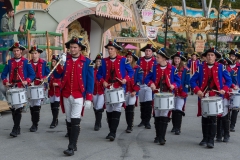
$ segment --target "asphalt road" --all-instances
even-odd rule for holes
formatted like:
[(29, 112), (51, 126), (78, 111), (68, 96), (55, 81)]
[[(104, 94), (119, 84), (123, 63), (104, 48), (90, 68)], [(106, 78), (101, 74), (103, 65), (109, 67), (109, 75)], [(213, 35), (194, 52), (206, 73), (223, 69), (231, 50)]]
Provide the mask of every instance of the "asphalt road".
[(97, 132), (93, 130), (94, 122), (94, 114), (92, 109), (86, 111), (81, 123), (81, 132), (78, 141), (78, 150), (73, 157), (68, 157), (63, 154), (63, 150), (67, 149), (68, 139), (64, 137), (66, 132), (65, 117), (61, 112), (59, 116), (59, 125), (54, 129), (50, 129), (49, 126), (51, 122), (51, 111), (49, 105), (42, 106), (40, 123), (38, 131), (35, 133), (28, 132), (31, 125), (30, 115), (29, 111), (23, 114), (21, 125), (21, 135), (15, 138), (9, 136), (13, 125), (11, 113), (9, 112), (2, 113), (0, 121), (0, 160), (56, 160), (54, 159), (63, 160), (67, 159), (78, 160), (143, 160), (154, 160), (158, 159), (171, 160), (234, 160), (240, 159), (240, 125), (238, 121), (236, 128), (236, 132), (231, 133), (230, 142), (228, 143), (220, 143), (215, 142), (215, 149), (209, 149), (198, 145), (202, 138), (201, 127), (201, 118), (196, 117), (197, 111), (196, 102), (198, 97), (190, 95), (187, 101), (186, 116), (183, 118), (182, 131), (181, 135), (175, 135), (170, 132), (172, 128), (171, 122), (169, 123), (166, 137), (167, 143), (163, 146), (153, 143), (155, 135), (155, 131), (152, 117), (151, 121), (152, 129), (149, 130), (137, 127), (137, 125), (140, 121), (139, 107), (135, 109), (135, 116), (134, 129), (132, 133), (125, 133), (126, 125), (125, 118), (125, 114), (123, 110), (122, 111), (121, 121), (117, 132), (117, 136), (114, 142), (105, 139), (105, 137), (109, 132), (106, 120), (106, 114), (103, 115), (102, 126), (101, 130)]

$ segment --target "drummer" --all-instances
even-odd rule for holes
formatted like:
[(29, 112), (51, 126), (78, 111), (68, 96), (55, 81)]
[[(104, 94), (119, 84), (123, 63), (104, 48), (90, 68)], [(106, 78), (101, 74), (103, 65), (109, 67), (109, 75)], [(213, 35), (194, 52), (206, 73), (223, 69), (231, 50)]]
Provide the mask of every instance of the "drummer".
[[(58, 124), (58, 118), (60, 102), (60, 96), (61, 80), (61, 76), (57, 75), (54, 71), (53, 73), (50, 77), (49, 81), (49, 85), (48, 96), (50, 100), (51, 109), (53, 118), (52, 121), (51, 125), (50, 123), (50, 128), (55, 128)], [(59, 61), (59, 59), (60, 59), (58, 55), (54, 55), (52, 56), (51, 65), (51, 71), (54, 68)]]
[[(43, 83), (44, 78), (46, 78), (50, 71), (46, 61), (40, 58), (40, 54), (44, 51), (36, 46), (33, 46), (29, 52), (31, 55), (32, 53), (32, 60), (29, 61), (29, 62), (32, 66), (36, 75), (35, 79), (34, 80), (33, 85), (38, 86), (36, 85), (41, 85), (42, 81)], [(36, 132), (38, 128), (38, 123), (40, 119), (41, 100), (42, 99), (36, 99), (38, 100), (30, 100), (30, 109), (31, 115), (32, 125), (30, 129), (30, 132)]]
[(152, 108), (152, 93), (151, 88), (145, 85), (144, 83), (144, 79), (149, 72), (151, 70), (152, 66), (156, 64), (156, 59), (154, 56), (154, 52), (156, 52), (156, 48), (151, 44), (147, 44), (145, 47), (141, 48), (140, 52), (141, 51), (145, 53), (145, 56), (140, 58), (139, 59), (137, 63), (143, 70), (143, 76), (142, 83), (140, 86), (139, 96), (140, 106), (141, 117), (140, 115), (141, 120), (140, 125), (139, 123), (138, 127), (142, 127), (143, 126), (147, 129), (151, 129), (150, 120), (151, 120)]
[[(180, 86), (181, 82), (180, 78), (179, 78), (177, 69), (169, 63), (166, 61), (170, 59), (166, 54), (166, 52), (164, 48), (160, 49), (155, 53), (157, 53), (156, 60), (158, 64), (154, 65), (152, 69), (146, 77), (144, 81), (152, 90), (153, 92), (158, 93), (157, 89), (160, 89), (160, 92), (169, 92), (171, 93)], [(155, 123), (156, 135), (155, 142), (159, 142), (162, 145), (164, 145), (166, 141), (165, 138), (167, 128), (169, 120), (169, 110), (165, 110), (163, 111), (156, 109), (154, 110), (155, 118)]]
[[(228, 142), (229, 140), (230, 135), (229, 124), (230, 126), (229, 119), (229, 114), (228, 114), (230, 102), (230, 95), (231, 94), (227, 93), (225, 95), (224, 93), (223, 106), (223, 113), (217, 116), (217, 130), (216, 141), (221, 142)], [(232, 89), (237, 89), (237, 86), (235, 85), (237, 81), (237, 77), (233, 70), (232, 72), (231, 69), (228, 65), (233, 65), (233, 62), (227, 57), (229, 56), (224, 56), (224, 58), (218, 59), (218, 61), (217, 62), (224, 65), (225, 66), (227, 66), (227, 70), (230, 74), (232, 80), (232, 84), (230, 89), (229, 90), (231, 93)], [(225, 83), (224, 77), (223, 79), (223, 83)], [(221, 138), (224, 137), (223, 139)]]
[[(239, 74), (240, 70), (240, 66), (235, 62), (237, 62), (237, 58), (240, 58), (240, 54), (237, 53), (236, 50), (232, 49), (231, 50), (228, 54), (229, 55), (229, 59), (233, 62), (233, 64), (229, 64), (228, 67), (227, 66), (229, 72), (233, 74), (236, 74), (238, 81), (233, 81), (233, 84), (236, 85), (236, 88), (234, 89), (238, 89), (237, 86), (238, 85), (239, 85), (240, 80), (240, 76)], [(239, 111), (237, 110), (235, 110), (231, 109), (230, 111), (231, 115), (230, 120), (231, 121), (230, 124), (230, 130), (231, 132), (235, 132), (235, 125), (237, 121), (237, 116)], [(238, 107), (240, 107), (239, 105)]]
[(134, 116), (134, 110), (137, 99), (138, 92), (140, 89), (140, 85), (142, 81), (143, 73), (143, 71), (141, 67), (136, 64), (139, 58), (138, 57), (133, 51), (129, 50), (128, 50), (126, 55), (127, 59), (131, 66), (134, 71), (134, 75), (131, 80), (127, 82), (126, 87), (126, 103), (125, 114), (127, 125), (127, 129), (125, 130), (127, 133), (131, 133), (132, 131)]
[[(202, 114), (201, 109), (201, 99), (205, 97), (207, 95), (206, 94), (211, 97), (212, 96), (221, 96), (225, 94), (228, 90), (232, 83), (231, 77), (229, 75), (227, 71), (223, 65), (216, 62), (216, 58), (221, 58), (221, 55), (216, 49), (212, 48), (204, 52), (203, 56), (206, 56), (206, 61), (203, 65), (199, 65), (198, 69), (190, 80), (190, 84), (195, 94), (197, 94), (199, 98), (198, 103), (198, 112), (197, 116), (202, 116), (202, 128), (203, 138), (199, 145), (203, 146), (207, 146), (209, 148), (214, 148), (214, 138), (216, 134), (216, 116), (207, 116)], [(225, 81), (225, 83), (223, 83), (223, 82), (223, 77)], [(218, 91), (216, 94), (216, 90)]]
[(104, 112), (104, 107), (103, 109), (104, 103), (104, 89), (103, 85), (101, 81), (97, 80), (97, 73), (101, 65), (102, 53), (98, 54), (93, 62), (95, 64), (94, 71), (94, 86), (93, 99), (93, 103), (94, 107), (93, 108), (95, 115), (95, 121), (94, 130), (97, 131), (101, 128), (102, 113)]
[[(187, 65), (187, 66), (190, 70), (190, 75), (193, 76), (197, 69), (200, 63), (199, 59), (198, 61), (199, 56), (197, 52), (193, 52), (191, 55), (191, 59), (188, 60)], [(193, 95), (193, 91), (191, 91), (191, 95)]]
[[(118, 51), (122, 50), (122, 47), (118, 45), (115, 41), (110, 40), (108, 44), (104, 47), (108, 50), (109, 56), (109, 57), (102, 59), (101, 65), (98, 71), (97, 76), (98, 80), (102, 82), (105, 89), (105, 92), (109, 90), (111, 86), (113, 89), (117, 89), (122, 87), (125, 88), (126, 81), (130, 81), (133, 76), (134, 72), (128, 61), (125, 57), (118, 55)], [(107, 119), (109, 127), (110, 132), (105, 139), (109, 139), (110, 141), (114, 141), (119, 123), (121, 114), (121, 108), (123, 104), (124, 103), (116, 103), (118, 104), (113, 104), (109, 105), (105, 104), (106, 106)]]
[(171, 132), (175, 132), (176, 135), (179, 135), (181, 132), (181, 130), (182, 116), (185, 116), (185, 107), (186, 101), (188, 94), (189, 83), (190, 77), (190, 70), (184, 65), (184, 61), (186, 61), (186, 59), (183, 55), (183, 52), (178, 51), (177, 53), (171, 56), (172, 61), (172, 65), (176, 67), (178, 70), (178, 75), (181, 79), (181, 83), (180, 87), (175, 90), (176, 91), (175, 94), (176, 97), (175, 102), (175, 108), (176, 109), (172, 110), (172, 121), (173, 127), (171, 131)]
[[(1, 80), (2, 78), (3, 84), (7, 87), (12, 86), (18, 88), (24, 88), (31, 83), (34, 78), (35, 78), (35, 74), (33, 69), (30, 63), (28, 63), (28, 60), (23, 57), (22, 56), (22, 51), (24, 51), (25, 47), (20, 45), (19, 42), (15, 42), (9, 49), (9, 51), (13, 51), (14, 57), (7, 61), (9, 62), (5, 65), (5, 66), (3, 71), (1, 75)], [(20, 134), (20, 120), (21, 122), (23, 104), (18, 104), (20, 105), (14, 105), (10, 107), (14, 124), (12, 131), (9, 136), (16, 137)], [(9, 79), (8, 77), (9, 74)]]

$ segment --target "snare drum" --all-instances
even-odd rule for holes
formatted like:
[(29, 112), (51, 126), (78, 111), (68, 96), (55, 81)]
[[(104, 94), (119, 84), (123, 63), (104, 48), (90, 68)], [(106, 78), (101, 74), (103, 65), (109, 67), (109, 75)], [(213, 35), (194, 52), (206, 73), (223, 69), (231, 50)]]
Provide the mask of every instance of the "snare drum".
[(8, 104), (12, 106), (12, 105), (16, 105), (23, 104), (27, 103), (26, 90), (23, 88), (15, 88), (7, 90), (6, 95), (8, 103)]
[(174, 95), (171, 93), (167, 93), (168, 92), (164, 93), (155, 93), (154, 96), (154, 108), (160, 110), (170, 110), (174, 109)]
[(113, 89), (105, 90), (105, 95), (104, 93), (105, 97), (105, 103), (109, 105), (110, 104), (116, 104), (125, 102), (125, 98), (124, 94), (125, 96), (124, 92), (125, 93), (123, 88), (116, 88), (118, 89)]
[(201, 105), (202, 111), (202, 115), (209, 116), (217, 116), (218, 114), (222, 114), (223, 112), (223, 101), (222, 97), (218, 97), (214, 96), (212, 97), (208, 97), (201, 99)]
[(230, 108), (233, 109), (239, 110), (240, 104), (240, 95), (239, 90), (233, 90), (232, 93), (234, 95), (231, 95), (230, 100)]
[(42, 85), (38, 85), (40, 86), (29, 86), (27, 89), (27, 97), (32, 100), (43, 99), (45, 98), (44, 93), (45, 93), (44, 90), (44, 86)]

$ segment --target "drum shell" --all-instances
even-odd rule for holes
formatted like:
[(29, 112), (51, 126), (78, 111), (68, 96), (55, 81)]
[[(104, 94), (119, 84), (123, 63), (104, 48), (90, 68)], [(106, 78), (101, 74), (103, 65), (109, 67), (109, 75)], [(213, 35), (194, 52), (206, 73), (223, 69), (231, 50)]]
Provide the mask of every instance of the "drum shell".
[(174, 109), (174, 95), (170, 94), (166, 94), (162, 93), (164, 94), (154, 94), (154, 109), (163, 110), (170, 110)]
[(116, 104), (125, 102), (125, 93), (124, 89), (120, 88), (116, 89), (105, 90), (105, 95), (104, 93), (105, 99), (105, 103), (108, 105), (112, 104)]
[(45, 97), (44, 86), (31, 86), (27, 88), (27, 95), (28, 99), (35, 100), (40, 99), (44, 99)]
[(8, 102), (8, 104), (12, 106), (12, 105), (16, 105), (28, 103), (27, 102), (26, 90), (22, 88), (13, 88), (15, 89), (11, 89), (7, 90), (6, 94), (6, 98)]
[(240, 94), (235, 94), (231, 96), (230, 99), (230, 108), (233, 108), (238, 110), (240, 106)]
[(208, 99), (204, 98), (201, 101), (201, 103), (202, 115), (209, 116), (216, 116), (223, 113), (223, 99), (219, 97), (212, 97), (211, 99), (207, 98)]

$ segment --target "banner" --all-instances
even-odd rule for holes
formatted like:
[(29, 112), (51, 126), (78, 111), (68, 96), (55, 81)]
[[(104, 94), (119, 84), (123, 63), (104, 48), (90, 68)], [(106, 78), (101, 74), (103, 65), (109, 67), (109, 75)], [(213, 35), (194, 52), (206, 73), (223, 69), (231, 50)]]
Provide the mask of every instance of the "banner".
[(148, 23), (152, 21), (153, 19), (153, 17), (154, 11), (152, 10), (143, 9), (142, 12), (142, 18), (144, 22)]
[(146, 32), (147, 38), (152, 40), (155, 39), (156, 39), (158, 31), (158, 27), (148, 26), (146, 26)]
[(195, 52), (203, 52), (204, 50), (205, 44), (205, 40), (196, 40), (195, 45)]

